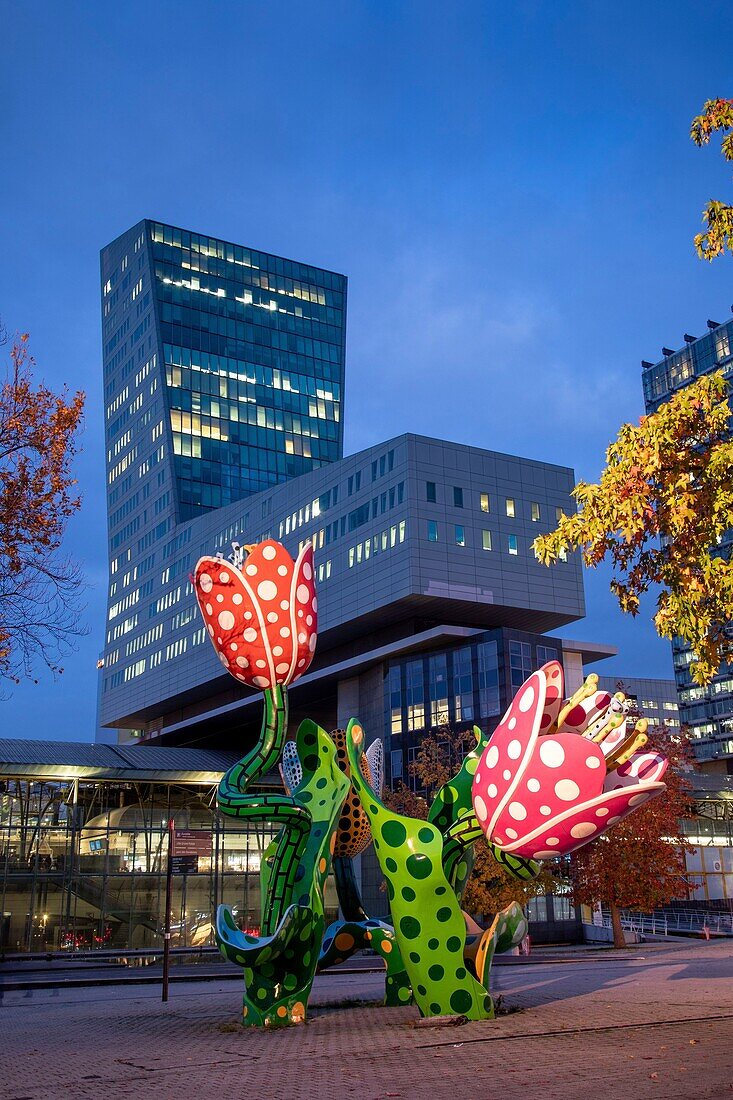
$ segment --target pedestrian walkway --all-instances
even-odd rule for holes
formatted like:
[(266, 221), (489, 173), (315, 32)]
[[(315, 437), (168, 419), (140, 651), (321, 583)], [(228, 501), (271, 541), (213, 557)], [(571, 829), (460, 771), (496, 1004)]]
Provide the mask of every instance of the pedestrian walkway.
[(316, 981), (311, 1021), (300, 1029), (262, 1033), (238, 1025), (239, 990), (231, 981), (175, 985), (165, 1006), (155, 986), (10, 992), (3, 996), (0, 1012), (0, 1097), (4, 1100), (50, 1100), (76, 1098), (159, 1097), (173, 1100), (242, 1097), (382, 1100), (390, 1096), (412, 1100), (495, 1100), (582, 1100), (601, 1093), (604, 1100), (644, 1100), (648, 1097), (705, 1100), (733, 1095), (733, 953), (728, 942), (714, 941), (609, 953), (496, 967), (493, 986), (509, 1013), (495, 1020), (456, 1027), (415, 1027), (416, 1008), (386, 1009), (373, 1005), (382, 990), (380, 973), (324, 975)]

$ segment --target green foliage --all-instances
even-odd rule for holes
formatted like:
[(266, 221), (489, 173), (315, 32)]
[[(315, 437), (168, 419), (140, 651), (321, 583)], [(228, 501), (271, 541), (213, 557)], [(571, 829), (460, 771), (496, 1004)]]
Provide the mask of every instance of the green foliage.
[(573, 491), (579, 510), (573, 515), (563, 515), (555, 531), (534, 540), (536, 557), (548, 566), (570, 550), (581, 549), (585, 564), (592, 568), (608, 558), (616, 571), (611, 586), (622, 610), (637, 615), (641, 597), (652, 585), (661, 587), (654, 622), (663, 637), (679, 636), (689, 644), (695, 658), (690, 671), (697, 684), (708, 684), (724, 661), (733, 660), (733, 639), (726, 634), (725, 623), (733, 619), (733, 565), (718, 545), (733, 524), (733, 442), (729, 437), (730, 411), (725, 380), (720, 372), (703, 377), (678, 392), (655, 413), (641, 418), (638, 425), (624, 424), (606, 453), (606, 465), (597, 484), (579, 482)]
[[(695, 235), (694, 242), (699, 256), (709, 261), (724, 253), (726, 249), (733, 252), (733, 206), (716, 200), (711, 200), (703, 212), (703, 222), (706, 226), (705, 232)], [(708, 144), (713, 133), (719, 130), (724, 135), (721, 144), (721, 151), (726, 161), (733, 161), (733, 100), (729, 99), (706, 100), (702, 114), (693, 119), (690, 136), (697, 146)]]

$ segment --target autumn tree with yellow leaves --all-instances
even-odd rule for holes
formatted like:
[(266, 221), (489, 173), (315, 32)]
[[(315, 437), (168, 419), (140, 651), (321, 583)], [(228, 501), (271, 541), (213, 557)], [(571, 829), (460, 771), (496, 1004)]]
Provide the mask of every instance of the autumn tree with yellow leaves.
[[(704, 232), (696, 235), (694, 242), (700, 257), (710, 261), (727, 250), (733, 252), (733, 205), (712, 199), (703, 210), (703, 221), (706, 227)], [(726, 161), (733, 162), (733, 99), (718, 99), (706, 101), (702, 113), (693, 119), (690, 135), (693, 141), (700, 147), (709, 143), (713, 134), (717, 132), (722, 133), (721, 151)]]
[(724, 661), (733, 661), (733, 638), (725, 625), (733, 619), (733, 566), (721, 544), (727, 531), (733, 527), (733, 444), (729, 431), (730, 412), (725, 378), (717, 371), (679, 391), (653, 414), (641, 417), (638, 425), (624, 424), (606, 453), (606, 465), (597, 484), (578, 483), (572, 493), (579, 509), (572, 515), (562, 515), (556, 530), (533, 541), (538, 559), (549, 565), (568, 551), (580, 549), (586, 566), (593, 567), (608, 559), (616, 573), (610, 586), (623, 611), (638, 614), (641, 596), (653, 586), (660, 586), (654, 623), (660, 636), (683, 638), (693, 650), (692, 677), (699, 684), (708, 684)]

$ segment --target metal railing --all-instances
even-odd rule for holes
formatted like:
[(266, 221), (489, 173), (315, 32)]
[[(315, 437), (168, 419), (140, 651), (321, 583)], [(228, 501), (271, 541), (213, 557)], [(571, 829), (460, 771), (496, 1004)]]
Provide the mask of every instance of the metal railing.
[[(689, 910), (677, 910), (671, 909), (659, 913), (645, 914), (624, 911), (621, 915), (621, 924), (625, 930), (636, 933), (658, 935), (692, 934), (705, 935), (706, 928), (710, 935), (733, 936), (733, 918), (731, 914)], [(612, 927), (610, 912), (604, 910), (602, 915), (604, 927)]]

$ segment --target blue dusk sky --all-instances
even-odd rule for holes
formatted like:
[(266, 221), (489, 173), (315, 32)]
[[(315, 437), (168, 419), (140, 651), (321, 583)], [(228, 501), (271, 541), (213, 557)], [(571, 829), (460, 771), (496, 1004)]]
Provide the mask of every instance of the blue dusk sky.
[[(725, 320), (733, 303), (733, 257), (706, 264), (697, 259), (691, 242), (707, 199), (731, 197), (730, 171), (715, 147), (697, 151), (688, 138), (689, 123), (707, 98), (733, 95), (733, 6), (728, 2), (582, 2), (377, 3), (126, 2), (122, 4), (0, 0), (0, 150), (0, 314), (9, 330), (30, 331), (39, 377), (87, 392), (86, 426), (76, 472), (85, 498), (66, 540), (87, 574), (87, 635), (56, 682), (46, 673), (0, 702), (0, 728), (4, 736), (91, 739), (95, 731), (96, 660), (103, 641), (107, 573), (98, 260), (100, 247), (145, 216), (347, 273), (349, 280), (346, 410), (347, 454), (407, 430), (575, 467), (578, 478), (595, 479), (619, 424), (642, 413), (640, 362), (682, 345), (683, 333), (703, 334), (707, 318)], [(637, 620), (621, 617), (609, 592), (607, 572), (586, 573), (587, 619), (567, 628), (567, 636), (615, 644), (621, 655), (597, 668), (611, 674), (671, 677), (670, 647), (653, 633), (651, 599)]]

